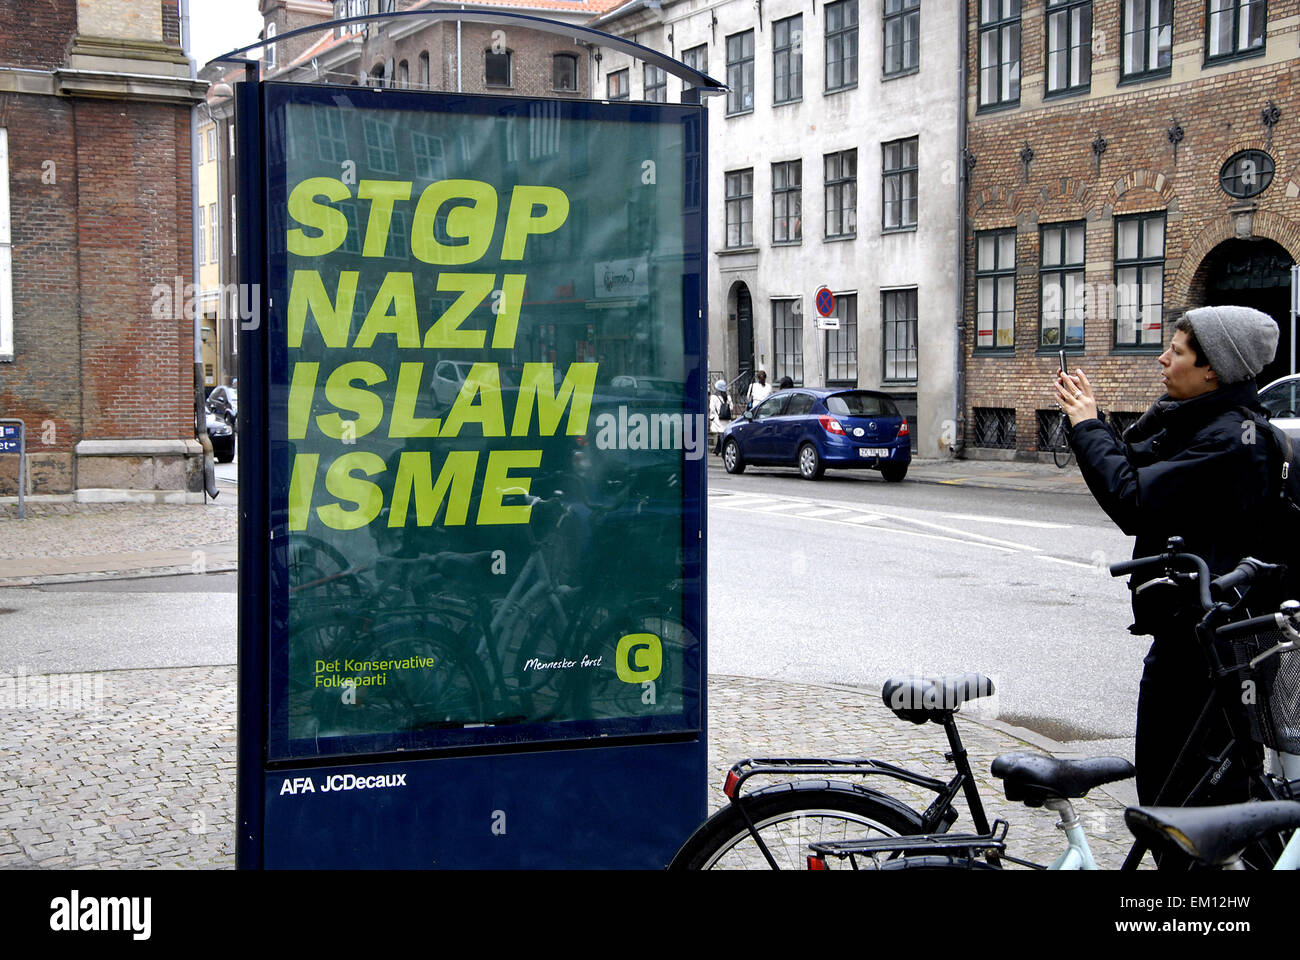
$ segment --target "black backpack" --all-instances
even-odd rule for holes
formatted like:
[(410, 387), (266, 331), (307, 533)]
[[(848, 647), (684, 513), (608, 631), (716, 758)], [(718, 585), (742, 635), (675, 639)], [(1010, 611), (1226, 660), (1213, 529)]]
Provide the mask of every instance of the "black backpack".
[(731, 408), (729, 403), (724, 397), (720, 403), (718, 414), (719, 421), (729, 421), (733, 419)]
[(1268, 444), (1268, 463), (1269, 485), (1267, 492), (1272, 506), (1267, 512), (1268, 533), (1266, 539), (1269, 555), (1258, 558), (1273, 563), (1285, 563), (1288, 568), (1284, 583), (1286, 599), (1300, 599), (1300, 465), (1297, 461), (1297, 450), (1290, 436), (1257, 412), (1242, 407), (1244, 417), (1256, 424), (1256, 435)]

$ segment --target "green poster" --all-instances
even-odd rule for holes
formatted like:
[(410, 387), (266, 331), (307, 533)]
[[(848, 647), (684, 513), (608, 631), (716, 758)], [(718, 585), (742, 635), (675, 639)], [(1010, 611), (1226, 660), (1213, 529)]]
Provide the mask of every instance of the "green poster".
[(699, 185), (688, 176), (698, 116), (689, 108), (339, 91), (298, 87), (270, 99), (269, 197), (272, 511), (278, 537), (276, 594), (285, 643), (272, 647), (272, 731), (285, 756), (698, 729), (700, 465), (706, 437), (699, 396), (702, 342), (692, 332), (699, 308)]

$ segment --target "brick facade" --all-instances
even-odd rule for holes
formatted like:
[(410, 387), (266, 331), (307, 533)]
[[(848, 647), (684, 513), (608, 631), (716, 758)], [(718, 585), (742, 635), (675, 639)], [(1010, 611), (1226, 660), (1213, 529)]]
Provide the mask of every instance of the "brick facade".
[[(182, 311), (155, 316), (154, 285), (188, 281), (192, 272), (190, 106), (200, 85), (192, 84), (179, 45), (179, 14), (177, 0), (132, 0), (120, 3), (122, 19), (112, 20), (113, 0), (55, 0), (41, 4), (0, 0), (0, 46), (5, 65), (23, 69), (22, 75), (0, 73), (0, 126), (8, 131), (12, 242), (14, 357), (0, 363), (0, 416), (22, 418), (26, 424), (32, 494), (76, 494), (83, 499), (201, 497), (201, 459), (194, 426), (193, 327)], [(16, 494), (17, 457), (0, 456), (0, 496)]]
[[(968, 22), (968, 147), (974, 162), (967, 199), (964, 435), (968, 454), (977, 455), (974, 408), (1015, 410), (1015, 455), (1032, 457), (1038, 449), (1037, 411), (1053, 409), (1051, 383), (1057, 363), (1056, 345), (1040, 345), (1040, 225), (1084, 220), (1088, 306), (1082, 352), (1069, 352), (1070, 365), (1084, 367), (1106, 411), (1142, 412), (1160, 393), (1155, 359), (1161, 349), (1114, 346), (1115, 216), (1161, 210), (1166, 215), (1162, 343), (1167, 343), (1172, 324), (1185, 310), (1205, 303), (1226, 242), (1240, 238), (1272, 241), (1240, 250), (1267, 250), (1293, 262), (1300, 257), (1300, 90), (1297, 79), (1300, 0), (1269, 0), (1265, 50), (1259, 55), (1223, 63), (1204, 63), (1206, 4), (1200, 0), (1174, 0), (1170, 75), (1120, 83), (1121, 0), (1093, 1), (1091, 89), (1054, 99), (1044, 97), (1045, 0), (1028, 0), (1023, 4), (1019, 106), (979, 109), (979, 3), (970, 0)], [(1016, 228), (1014, 352), (994, 353), (976, 348), (976, 233), (1008, 227)], [(1276, 163), (1274, 181), (1260, 194), (1243, 202), (1219, 187), (1219, 171), (1230, 157), (1246, 148), (1266, 151)], [(1271, 100), (1282, 119), (1270, 132), (1261, 117)], [(1270, 309), (1284, 330), (1279, 359), (1287, 346), (1286, 314)], [(1176, 124), (1184, 131), (1176, 153), (1169, 132)], [(1033, 157), (1026, 166), (1020, 158), (1027, 145)], [(1092, 144), (1106, 141), (1099, 156)]]

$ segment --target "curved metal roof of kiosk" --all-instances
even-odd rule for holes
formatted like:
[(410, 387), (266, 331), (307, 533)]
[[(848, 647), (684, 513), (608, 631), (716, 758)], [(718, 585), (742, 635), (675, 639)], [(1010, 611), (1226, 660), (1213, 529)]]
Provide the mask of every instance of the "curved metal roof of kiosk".
[(500, 25), (514, 25), (533, 30), (580, 39), (592, 44), (606, 47), (655, 66), (699, 88), (702, 95), (720, 93), (728, 89), (726, 85), (668, 56), (628, 40), (585, 27), (527, 15), (488, 11), (460, 10), (403, 11), (355, 16), (300, 28), (234, 50), (213, 59), (208, 63), (229, 62), (246, 64), (253, 62), (238, 55), (265, 46), (269, 42), (278, 43), (293, 37), (332, 29), (338, 26), (372, 21), (414, 17), (422, 17), (430, 21), (451, 20)]

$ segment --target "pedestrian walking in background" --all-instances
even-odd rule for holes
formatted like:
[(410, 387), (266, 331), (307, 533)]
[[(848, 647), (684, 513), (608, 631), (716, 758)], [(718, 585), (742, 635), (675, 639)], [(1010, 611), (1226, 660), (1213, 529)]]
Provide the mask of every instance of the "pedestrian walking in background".
[(794, 386), (792, 379), (788, 376), (782, 377), (777, 386), (777, 389), (781, 390), (790, 389)]
[(747, 397), (749, 410), (764, 400), (772, 393), (772, 389), (767, 383), (767, 376), (764, 370), (757, 370), (755, 381), (750, 385)]
[[(1169, 347), (1158, 359), (1164, 393), (1122, 437), (1099, 418), (1093, 386), (1083, 371), (1057, 373), (1056, 399), (1070, 421), (1069, 437), (1086, 483), (1099, 504), (1124, 533), (1135, 538), (1134, 558), (1163, 553), (1169, 536), (1183, 537), (1186, 551), (1204, 557), (1214, 577), (1231, 571), (1244, 556), (1273, 560), (1267, 555), (1269, 468), (1268, 442), (1244, 427), (1252, 411), (1264, 417), (1254, 379), (1273, 358), (1280, 335), (1275, 321), (1259, 311), (1233, 306), (1194, 308), (1177, 321)], [(1170, 589), (1154, 588), (1132, 596), (1135, 635), (1153, 635), (1140, 687), (1135, 748), (1139, 803), (1154, 801), (1195, 723), (1211, 687), (1207, 666), (1192, 631), (1199, 614), (1173, 606)], [(1201, 803), (1226, 803), (1247, 799), (1245, 778), (1232, 768)], [(1227, 742), (1227, 725), (1221, 718), (1213, 736)]]
[[(727, 382), (723, 379), (718, 379), (709, 395), (709, 417), (710, 449), (717, 453), (718, 440), (727, 423), (732, 417), (729, 403), (726, 396)], [(724, 405), (726, 409), (726, 417), (722, 417)]]

